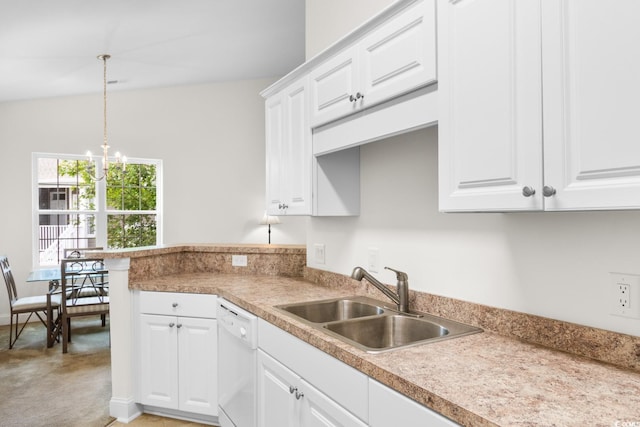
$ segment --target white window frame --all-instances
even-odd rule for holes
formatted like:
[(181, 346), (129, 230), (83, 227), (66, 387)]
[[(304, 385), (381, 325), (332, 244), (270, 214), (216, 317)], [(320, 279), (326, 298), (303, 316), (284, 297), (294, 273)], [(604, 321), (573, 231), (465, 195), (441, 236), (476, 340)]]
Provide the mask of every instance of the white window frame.
[[(126, 163), (135, 164), (147, 164), (156, 166), (156, 210), (152, 211), (144, 210), (131, 210), (127, 211), (106, 209), (106, 178), (96, 182), (96, 210), (40, 210), (39, 203), (38, 160), (42, 158), (50, 158), (66, 160), (86, 160), (87, 156), (70, 154), (33, 152), (32, 157), (32, 252), (33, 256), (32, 263), (35, 269), (41, 268), (39, 252), (39, 227), (40, 215), (52, 215), (60, 214), (64, 215), (83, 214), (95, 215), (96, 225), (96, 246), (107, 248), (107, 219), (109, 215), (132, 214), (150, 214), (156, 216), (156, 245), (161, 245), (163, 241), (163, 162), (159, 159), (129, 158)], [(113, 156), (109, 161), (116, 161)]]

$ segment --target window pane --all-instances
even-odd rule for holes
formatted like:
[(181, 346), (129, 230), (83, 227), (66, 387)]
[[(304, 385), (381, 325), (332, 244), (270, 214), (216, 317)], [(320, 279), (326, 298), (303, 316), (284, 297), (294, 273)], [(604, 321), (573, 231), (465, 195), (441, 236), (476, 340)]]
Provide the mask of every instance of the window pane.
[(38, 201), (40, 210), (95, 210), (95, 183), (91, 181), (87, 172), (87, 160), (66, 160), (51, 158), (39, 158), (38, 163)]
[(53, 214), (51, 215), (39, 215), (38, 237), (40, 265), (57, 265), (64, 256), (64, 249), (69, 248), (87, 248), (96, 247), (96, 224), (94, 215), (76, 214)]
[(156, 215), (125, 214), (121, 215), (108, 215), (108, 232), (107, 236), (109, 248), (126, 248), (156, 245)]
[(109, 210), (156, 210), (156, 169), (155, 165), (138, 164), (127, 164), (126, 169), (124, 172), (115, 168), (109, 175), (107, 182), (107, 206)]

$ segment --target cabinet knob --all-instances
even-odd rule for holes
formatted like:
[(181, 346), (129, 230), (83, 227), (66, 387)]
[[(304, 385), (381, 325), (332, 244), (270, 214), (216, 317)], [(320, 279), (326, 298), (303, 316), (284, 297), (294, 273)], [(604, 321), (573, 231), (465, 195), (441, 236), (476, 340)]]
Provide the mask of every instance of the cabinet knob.
[(289, 389), (290, 394), (292, 394), (297, 391), (297, 388), (293, 386), (290, 386)]
[(530, 197), (534, 195), (536, 191), (535, 190), (534, 188), (528, 186), (524, 186), (522, 190), (522, 193), (524, 197)]
[(358, 92), (354, 95), (352, 93), (349, 98), (350, 102), (353, 102), (358, 100), (364, 98), (364, 96), (362, 93)]
[(550, 197), (555, 195), (556, 194), (556, 190), (554, 187), (545, 185), (543, 188), (543, 193), (544, 197)]
[(178, 324), (177, 327), (177, 328), (181, 328), (183, 325), (182, 324)]
[(175, 308), (179, 305), (177, 304), (179, 303), (175, 302), (173, 304), (172, 302), (172, 307)]
[(296, 391), (295, 394), (296, 399), (299, 400), (300, 400), (300, 398), (304, 397), (304, 393), (302, 392), (300, 392)]
[(170, 324), (169, 322), (169, 327), (172, 328), (175, 326), (175, 323), (171, 322)]

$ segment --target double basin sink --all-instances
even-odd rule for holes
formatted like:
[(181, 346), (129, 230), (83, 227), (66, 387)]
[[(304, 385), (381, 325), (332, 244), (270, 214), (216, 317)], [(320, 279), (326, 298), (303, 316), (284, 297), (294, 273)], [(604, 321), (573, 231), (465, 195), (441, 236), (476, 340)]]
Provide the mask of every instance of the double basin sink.
[(275, 307), (304, 322), (369, 353), (375, 353), (467, 335), (483, 331), (481, 329), (454, 321), (423, 313), (402, 313), (374, 299), (362, 296), (349, 297), (282, 305)]

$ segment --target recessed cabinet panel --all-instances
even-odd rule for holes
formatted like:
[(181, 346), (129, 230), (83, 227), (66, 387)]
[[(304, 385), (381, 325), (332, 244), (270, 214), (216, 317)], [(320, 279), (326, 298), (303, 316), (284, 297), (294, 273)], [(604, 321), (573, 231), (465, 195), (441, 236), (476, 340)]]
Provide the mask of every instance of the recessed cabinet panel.
[(281, 168), (284, 167), (281, 160), (281, 154), (283, 150), (284, 141), (283, 122), (284, 117), (282, 97), (276, 96), (266, 101), (266, 150), (267, 210), (270, 215), (277, 215), (281, 213), (279, 207), (283, 204), (282, 191)]
[(289, 169), (289, 187), (290, 192), (287, 197), (290, 212), (310, 213), (311, 195), (310, 191), (311, 185), (311, 134), (307, 117), (307, 95), (305, 85), (300, 85), (287, 94), (287, 125), (288, 136), (286, 140), (289, 160), (286, 164)]
[(311, 110), (312, 127), (330, 121), (353, 112), (357, 107), (358, 103), (349, 98), (357, 92), (356, 83), (358, 78), (357, 59), (357, 49), (353, 47), (336, 55), (310, 73), (310, 84), (312, 96)]
[(301, 410), (300, 425), (306, 427), (367, 427), (365, 424), (306, 381), (302, 380), (300, 389), (305, 393), (300, 400)]
[(141, 403), (174, 409), (178, 409), (178, 360), (177, 341), (175, 323), (175, 319), (168, 316), (148, 315), (140, 315), (141, 341)]
[(545, 200), (546, 210), (580, 209), (613, 209), (636, 208), (640, 205), (640, 129), (638, 125), (638, 101), (640, 97), (640, 57), (636, 54), (640, 31), (637, 18), (640, 14), (640, 2), (630, 1), (603, 2), (571, 0), (543, 1), (543, 64), (545, 160), (545, 184), (556, 188), (556, 195)]
[(435, 0), (425, 0), (418, 3), (387, 24), (364, 39), (361, 44), (362, 54), (362, 72), (366, 106), (371, 106), (392, 97), (397, 96), (424, 85), (435, 83), (436, 79), (436, 37), (435, 14)]
[(215, 319), (177, 318), (180, 326), (178, 335), (180, 383), (179, 385), (180, 410), (208, 415), (217, 415), (218, 411), (217, 404), (217, 331), (217, 324)]
[(268, 427), (272, 426), (291, 427), (298, 427), (299, 410), (290, 387), (296, 387), (299, 383), (300, 378), (294, 373), (259, 349), (258, 354), (258, 376), (257, 380), (258, 386), (258, 427)]
[[(542, 128), (540, 66), (539, 3), (533, 0), (462, 0), (455, 2), (442, 0), (438, 7), (439, 55), (439, 147), (440, 209), (446, 211), (485, 210), (528, 210), (542, 208), (541, 188)], [(528, 198), (522, 193), (524, 186), (539, 190)]]

